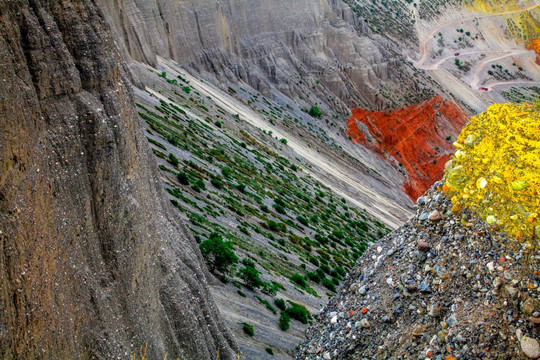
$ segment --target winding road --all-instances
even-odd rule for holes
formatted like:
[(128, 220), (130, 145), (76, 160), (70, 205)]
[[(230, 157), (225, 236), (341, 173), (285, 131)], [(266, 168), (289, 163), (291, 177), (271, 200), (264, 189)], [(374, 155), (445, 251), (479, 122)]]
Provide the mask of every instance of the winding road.
[[(480, 75), (482, 71), (488, 63), (508, 57), (513, 56), (518, 56), (526, 54), (531, 50), (518, 49), (491, 51), (485, 51), (477, 50), (465, 52), (460, 52), (459, 55), (447, 56), (438, 60), (436, 63), (425, 65), (429, 55), (428, 43), (443, 29), (451, 25), (462, 22), (478, 19), (501, 16), (513, 14), (531, 10), (540, 6), (540, 2), (525, 8), (480, 16), (474, 16), (453, 20), (439, 26), (432, 31), (424, 40), (421, 47), (422, 55), (419, 60), (413, 62), (417, 68), (425, 70), (439, 70), (442, 64), (448, 60), (454, 58), (477, 54), (489, 54), (487, 53), (503, 54), (503, 55), (487, 59), (481, 62), (475, 67), (470, 85), (474, 90), (479, 90), (478, 85), (480, 82)], [(494, 83), (484, 86), (489, 91), (497, 86), (518, 84), (527, 85), (535, 85), (540, 84), (540, 82), (513, 81), (511, 82), (502, 82)]]

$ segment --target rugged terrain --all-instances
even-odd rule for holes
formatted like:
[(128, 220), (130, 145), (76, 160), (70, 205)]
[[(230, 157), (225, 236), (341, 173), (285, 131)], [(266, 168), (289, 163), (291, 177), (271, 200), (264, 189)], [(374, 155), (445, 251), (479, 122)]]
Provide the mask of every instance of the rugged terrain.
[(418, 200), (416, 214), (404, 225), (381, 240), (364, 254), (334, 298), (315, 318), (314, 325), (308, 330), (305, 341), (295, 359), (416, 359), (420, 358), (453, 359), (516, 359), (537, 358), (540, 354), (538, 345), (540, 312), (538, 267), (540, 263), (539, 253), (500, 232), (493, 231), (484, 221), (468, 211), (452, 213), (452, 204), (437, 184)]
[(437, 96), (429, 100), (412, 106), (389, 112), (381, 112), (367, 111), (363, 109), (353, 109), (349, 120), (347, 133), (355, 143), (360, 143), (389, 162), (397, 163), (405, 169), (409, 179), (403, 184), (404, 190), (409, 196), (413, 202), (426, 191), (433, 183), (441, 178), (444, 172), (443, 167), (455, 150), (452, 144), (460, 130), (467, 121), (467, 117), (455, 103)]
[(153, 173), (156, 166), (140, 127), (126, 71), (98, 7), (90, 2), (28, 2), (1, 1), (0, 30), (0, 118), (0, 321), (0, 357), (4, 359), (59, 358), (131, 358), (144, 343), (149, 343), (148, 357), (215, 358), (219, 348), (221, 358), (235, 358), (238, 349), (228, 329), (223, 323), (209, 292), (200, 254), (192, 237), (164, 198), (162, 189)]
[[(311, 1), (113, 0), (47, 2), (0, 0), (1, 135), (0, 140), (0, 355), (5, 358), (62, 357), (130, 358), (148, 343), (148, 358), (217, 358), (234, 358), (240, 350), (246, 358), (290, 358), (310, 318), (292, 317), (289, 330), (280, 329), (282, 318), (300, 308), (314, 315), (332, 295), (369, 244), (399, 226), (412, 214), (413, 201), (438, 178), (465, 117), (482, 110), (492, 101), (524, 101), (538, 93), (538, 60), (531, 35), (537, 29), (538, 7), (533, 0), (511, 8), (446, 1)], [(254, 288), (237, 272), (209, 274), (198, 246), (213, 233), (231, 241), (241, 270), (253, 266), (263, 282)], [(250, 337), (245, 325), (253, 325), (254, 335)], [(445, 206), (441, 196), (434, 202)]]

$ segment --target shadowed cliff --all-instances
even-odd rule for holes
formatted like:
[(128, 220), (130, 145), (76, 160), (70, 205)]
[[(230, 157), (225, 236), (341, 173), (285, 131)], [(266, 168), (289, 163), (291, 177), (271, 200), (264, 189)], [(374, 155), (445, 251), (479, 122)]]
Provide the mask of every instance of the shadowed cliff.
[(93, 1), (15, 1), (1, 0), (0, 6), (0, 219), (0, 358), (131, 358), (140, 346), (148, 343), (148, 357), (153, 358), (215, 358), (219, 347), (221, 358), (233, 358), (236, 346), (228, 330), (224, 327), (207, 287), (199, 253), (187, 231), (165, 204), (154, 174), (156, 168), (135, 116), (130, 84), (101, 12)]

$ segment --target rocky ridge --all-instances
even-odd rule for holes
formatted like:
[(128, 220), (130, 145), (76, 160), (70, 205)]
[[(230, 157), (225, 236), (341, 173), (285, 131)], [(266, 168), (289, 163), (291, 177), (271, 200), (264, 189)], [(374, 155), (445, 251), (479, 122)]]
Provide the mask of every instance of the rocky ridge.
[(317, 316), (307, 333), (305, 341), (296, 355), (295, 359), (459, 359), (535, 359), (540, 357), (539, 339), (540, 307), (539, 297), (540, 285), (538, 270), (540, 259), (538, 252), (528, 250), (526, 246), (489, 227), (486, 223), (467, 211), (452, 214), (451, 203), (444, 193), (440, 192), (437, 184), (418, 200), (416, 215), (400, 228), (390, 234), (371, 247), (358, 262), (339, 292)]
[(194, 240), (166, 201), (155, 174), (156, 166), (139, 124), (128, 74), (100, 9), (94, 2), (56, 1), (1, 1), (0, 6), (0, 207), (0, 359), (64, 358), (124, 359), (133, 357), (145, 343), (149, 343), (148, 358), (182, 358), (215, 359), (219, 348), (220, 358), (235, 358), (238, 350), (233, 337), (223, 323), (208, 289), (206, 271)]

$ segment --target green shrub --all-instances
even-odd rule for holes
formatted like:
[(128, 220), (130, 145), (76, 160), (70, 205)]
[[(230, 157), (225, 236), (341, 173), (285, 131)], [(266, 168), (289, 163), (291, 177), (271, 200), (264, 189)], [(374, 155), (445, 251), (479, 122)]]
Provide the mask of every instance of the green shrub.
[(260, 272), (253, 267), (249, 266), (240, 269), (238, 273), (238, 275), (244, 282), (245, 286), (249, 288), (250, 289), (260, 288), (263, 284), (263, 283), (259, 276)]
[(321, 117), (322, 115), (322, 113), (317, 106), (312, 106), (307, 113), (313, 117)]
[(292, 305), (290, 307), (286, 309), (286, 311), (290, 317), (294, 319), (299, 321), (304, 324), (307, 324), (308, 322), (312, 317), (310, 313), (305, 306), (300, 304), (290, 301), (288, 302)]
[(308, 272), (307, 275), (308, 278), (312, 281), (318, 284), (321, 280), (321, 275), (316, 272)]
[(321, 268), (326, 274), (330, 274), (331, 270), (329, 266), (325, 264), (324, 264), (320, 266), (320, 270)]
[(218, 189), (222, 189), (223, 188), (223, 184), (220, 179), (216, 178), (212, 178), (214, 179), (211, 179), (211, 184)]
[(204, 181), (202, 179), (198, 179), (195, 183), (194, 185), (200, 188), (200, 189), (205, 190), (206, 188)]
[(273, 220), (269, 220), (267, 225), (270, 230), (276, 232), (286, 232), (287, 230), (287, 226), (283, 223), (279, 223)]
[(263, 212), (268, 213), (269, 211), (269, 209), (267, 205), (263, 204), (260, 206), (260, 207)]
[(340, 276), (344, 278), (346, 275), (346, 271), (342, 268), (344, 267), (338, 266), (335, 268), (334, 269)]
[(189, 180), (187, 174), (184, 172), (180, 172), (177, 174), (177, 178), (180, 184), (185, 185), (189, 185)]
[(201, 253), (209, 267), (209, 270), (213, 273), (218, 272), (224, 275), (231, 273), (238, 260), (234, 252), (234, 244), (230, 241), (223, 241), (221, 235), (215, 232), (210, 234), (210, 237), (199, 245)]
[(290, 320), (291, 318), (287, 311), (281, 311), (279, 322), (279, 327), (282, 331), (286, 331), (289, 329), (290, 325)]
[(333, 292), (336, 292), (336, 288), (333, 282), (330, 280), (326, 278), (322, 279), (322, 285), (328, 289)]
[(237, 190), (241, 192), (242, 193), (246, 192), (245, 191), (246, 185), (242, 183), (240, 183), (235, 186)]
[(228, 167), (223, 167), (221, 171), (223, 176), (226, 178), (230, 178), (231, 174), (231, 169)]
[(277, 312), (275, 308), (266, 300), (261, 298), (262, 297), (256, 296), (255, 296), (259, 301), (261, 303), (269, 310), (273, 313), (276, 314)]
[(283, 138), (279, 140), (281, 141), (280, 142), (284, 144), (287, 144), (288, 143), (287, 139)]
[(308, 226), (308, 220), (304, 217), (300, 215), (295, 218), (302, 224), (305, 226)]
[(297, 273), (294, 273), (290, 278), (291, 281), (299, 286), (303, 288), (305, 288), (307, 284), (306, 283), (305, 278), (301, 275)]
[(265, 349), (268, 354), (273, 355), (274, 355), (273, 349), (270, 347), (266, 347)]
[(268, 295), (272, 295), (272, 296), (276, 295), (280, 288), (278, 284), (274, 283), (263, 282), (262, 285), (261, 291), (264, 293)]
[(285, 310), (286, 306), (286, 304), (284, 300), (280, 298), (276, 298), (275, 297), (274, 302), (279, 309), (284, 310)]
[(245, 227), (240, 225), (236, 227), (238, 228), (237, 229), (243, 233), (249, 236), (250, 234), (249, 230)]
[(286, 214), (285, 208), (282, 206), (278, 204), (273, 204), (274, 208), (276, 211), (277, 212), (281, 214)]
[(169, 161), (172, 165), (177, 166), (178, 166), (179, 162), (178, 158), (176, 158), (174, 154), (170, 153), (169, 152), (168, 159), (169, 157)]
[(310, 256), (309, 259), (310, 262), (316, 266), (319, 266), (319, 262), (317, 258), (313, 256)]
[(242, 323), (243, 330), (247, 335), (251, 337), (254, 336), (254, 329), (253, 325), (252, 325), (248, 323), (244, 322), (245, 323)]
[(191, 91), (191, 87), (189, 86), (183, 86), (182, 89), (185, 93), (189, 94)]
[(237, 292), (240, 296), (245, 297), (247, 296), (245, 293), (240, 290), (237, 290)]

